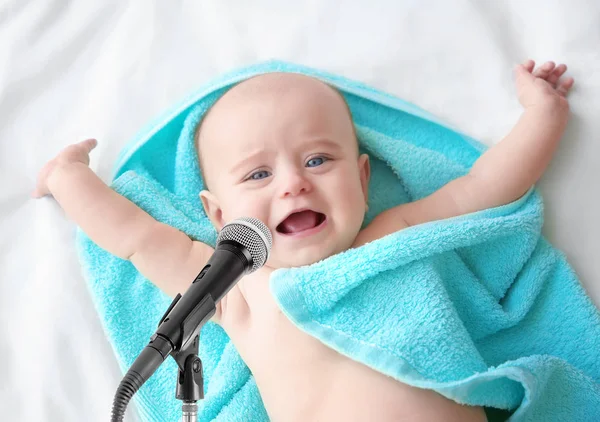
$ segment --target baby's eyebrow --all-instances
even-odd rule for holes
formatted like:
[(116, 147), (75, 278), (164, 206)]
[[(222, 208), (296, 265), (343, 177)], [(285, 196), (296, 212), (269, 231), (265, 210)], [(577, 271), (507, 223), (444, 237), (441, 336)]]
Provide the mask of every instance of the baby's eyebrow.
[(318, 138), (318, 139), (310, 141), (306, 144), (312, 147), (317, 147), (322, 146), (331, 148), (337, 150), (341, 150), (342, 148), (338, 143), (326, 138)]
[(259, 150), (245, 157), (230, 168), (230, 173), (234, 174), (235, 173), (245, 166), (250, 162), (259, 158), (260, 157), (265, 157), (270, 155), (270, 153), (264, 150)]

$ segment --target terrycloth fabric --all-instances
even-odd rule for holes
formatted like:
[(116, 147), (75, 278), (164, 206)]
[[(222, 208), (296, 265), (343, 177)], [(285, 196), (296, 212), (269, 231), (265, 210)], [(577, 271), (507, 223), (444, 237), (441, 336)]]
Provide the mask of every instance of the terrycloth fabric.
[[(514, 421), (590, 421), (600, 414), (600, 317), (563, 256), (541, 237), (542, 201), (533, 189), (522, 199), (502, 207), (412, 227), (306, 267), (276, 270), (271, 277), (271, 291), (284, 312), (297, 326), (342, 353), (407, 384), (433, 389), (458, 402), (510, 410)], [(345, 95), (353, 115), (362, 149), (371, 155), (372, 171), (367, 222), (384, 209), (426, 196), (467, 171), (484, 149), (479, 143), (443, 125), (427, 113), (413, 105), (353, 81), (308, 68), (280, 62), (267, 62), (228, 74), (206, 86), (142, 132), (119, 156), (113, 188), (158, 219), (185, 232), (192, 238), (214, 245), (216, 234), (203, 211), (197, 195), (203, 186), (192, 141), (194, 128), (205, 111), (231, 86), (254, 75), (275, 71), (296, 72), (317, 77), (337, 87)], [(122, 368), (125, 372), (144, 346), (171, 300), (137, 272), (133, 265), (102, 250), (80, 232), (78, 239), (79, 253), (96, 306)], [(205, 368), (205, 398), (200, 404), (202, 421), (268, 421), (255, 381), (223, 329), (210, 322), (201, 330), (201, 355)], [(170, 358), (136, 395), (140, 412), (147, 421), (176, 421), (180, 415), (180, 402), (175, 399), (176, 364)], [(488, 412), (490, 420), (502, 420), (502, 414)]]

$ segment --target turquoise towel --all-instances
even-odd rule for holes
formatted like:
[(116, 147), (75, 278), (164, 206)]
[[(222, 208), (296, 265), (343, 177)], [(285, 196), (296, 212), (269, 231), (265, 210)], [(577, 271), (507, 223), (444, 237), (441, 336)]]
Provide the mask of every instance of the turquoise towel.
[[(600, 317), (562, 254), (541, 237), (542, 200), (534, 189), (519, 200), (504, 206), (454, 218), (415, 226), (305, 267), (276, 270), (269, 286), (279, 305), (294, 324), (340, 352), (405, 383), (434, 390), (461, 403), (509, 410), (505, 413), (488, 410), (489, 420), (539, 421), (591, 421), (600, 414)], [(372, 173), (367, 223), (378, 213), (395, 205), (426, 196), (458, 176), (464, 175), (485, 148), (470, 138), (451, 129), (413, 105), (356, 82), (302, 66), (272, 61), (234, 71), (207, 85), (139, 134), (119, 156), (113, 188), (161, 221), (178, 228), (195, 239), (214, 245), (216, 234), (204, 213), (197, 195), (203, 187), (192, 142), (193, 129), (204, 112), (231, 86), (252, 76), (273, 71), (295, 72), (310, 75), (336, 86), (344, 95), (353, 114), (362, 150), (371, 155)], [(130, 262), (111, 256), (79, 231), (78, 251), (92, 295), (123, 372), (147, 343), (171, 300), (138, 273)], [(268, 421), (255, 381), (225, 332), (217, 324), (209, 323), (202, 329), (200, 355), (205, 366), (205, 398), (200, 404), (201, 421)], [(180, 415), (180, 402), (175, 399), (176, 364), (169, 358), (136, 395), (139, 411), (149, 421), (176, 421)]]

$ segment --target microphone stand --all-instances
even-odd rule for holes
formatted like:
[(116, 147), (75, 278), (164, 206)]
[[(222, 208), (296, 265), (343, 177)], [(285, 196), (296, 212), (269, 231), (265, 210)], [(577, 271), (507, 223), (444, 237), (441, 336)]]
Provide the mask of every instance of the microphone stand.
[(176, 390), (176, 398), (182, 401), (182, 422), (197, 422), (197, 401), (204, 398), (203, 389), (203, 371), (201, 359), (198, 357), (198, 353), (199, 334), (198, 333), (186, 348), (173, 356), (179, 367)]
[[(220, 300), (233, 286), (239, 278), (263, 265), (268, 258), (272, 241), (270, 230), (261, 221), (251, 218), (242, 218), (235, 224), (231, 223), (224, 226), (218, 237), (215, 252), (195, 279), (183, 298), (180, 293), (176, 296), (158, 324), (158, 329), (130, 367), (119, 385), (113, 401), (112, 422), (122, 422), (127, 405), (133, 396), (152, 375), (168, 356), (173, 356), (178, 366), (176, 398), (182, 401), (182, 421), (187, 422), (196, 422), (198, 412), (197, 401), (204, 398), (203, 391), (203, 364), (198, 356), (199, 346), (199, 330), (216, 312), (215, 300)], [(204, 281), (197, 284), (213, 266), (217, 268)], [(263, 248), (259, 247), (262, 240)]]
[[(211, 295), (207, 294), (180, 326), (181, 339), (189, 339), (179, 347), (174, 349), (172, 355), (178, 366), (178, 372), (176, 390), (176, 398), (182, 401), (182, 422), (197, 422), (197, 401), (204, 398), (203, 365), (198, 355), (199, 347), (199, 330), (216, 312), (215, 303)], [(181, 297), (179, 293), (173, 301), (161, 319), (159, 328), (163, 322), (167, 322), (169, 314)]]

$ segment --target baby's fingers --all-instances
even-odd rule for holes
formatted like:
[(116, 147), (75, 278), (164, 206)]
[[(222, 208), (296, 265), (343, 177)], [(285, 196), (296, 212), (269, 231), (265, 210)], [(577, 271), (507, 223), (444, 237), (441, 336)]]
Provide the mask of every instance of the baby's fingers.
[(566, 96), (568, 92), (572, 87), (574, 84), (574, 80), (571, 76), (559, 82), (557, 87), (556, 90), (562, 97)]
[(40, 189), (36, 188), (30, 193), (30, 197), (36, 199), (42, 198), (43, 197), (49, 194), (49, 191), (44, 191)]
[(37, 178), (36, 185), (34, 189), (30, 195), (33, 198), (40, 198), (50, 194), (47, 184), (47, 180), (49, 175), (55, 167), (55, 163), (54, 160), (47, 163), (40, 171)]
[(567, 68), (566, 64), (561, 64), (556, 67), (546, 80), (547, 80), (547, 82), (554, 86), (555, 86), (558, 81), (562, 75), (566, 72)]
[(535, 61), (530, 59), (529, 59), (522, 63), (522, 64), (526, 70), (530, 73), (532, 72), (535, 66)]
[(78, 143), (78, 145), (83, 147), (86, 151), (88, 153), (92, 151), (97, 145), (97, 140), (93, 138), (91, 138)]
[(526, 66), (527, 65), (520, 64), (515, 67), (515, 72), (517, 85), (521, 85), (527, 83), (532, 83), (534, 82), (536, 78)]
[(551, 73), (555, 68), (555, 63), (552, 61), (548, 61), (541, 66), (533, 72), (533, 75), (539, 78), (546, 79), (548, 78)]

